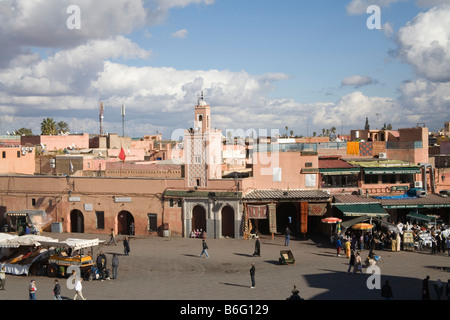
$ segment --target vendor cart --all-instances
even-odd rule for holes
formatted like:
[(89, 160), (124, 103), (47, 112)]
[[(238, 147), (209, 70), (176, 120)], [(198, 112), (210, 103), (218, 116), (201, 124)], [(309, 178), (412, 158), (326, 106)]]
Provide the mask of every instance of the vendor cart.
[(414, 236), (413, 232), (409, 230), (405, 230), (403, 233), (403, 249), (406, 251), (414, 251)]
[(287, 265), (288, 264), (295, 264), (295, 259), (291, 251), (289, 250), (281, 250), (280, 253), (279, 264)]
[[(80, 269), (81, 277), (88, 280), (92, 277), (93, 267), (95, 263), (91, 255), (92, 247), (99, 245), (100, 241), (97, 239), (90, 240), (69, 238), (65, 241), (54, 244), (47, 244), (55, 248), (53, 254), (49, 257), (47, 267), (47, 275), (50, 277), (66, 277), (70, 276), (67, 269), (71, 266), (75, 266)], [(84, 249), (91, 248), (91, 249), (86, 255)]]

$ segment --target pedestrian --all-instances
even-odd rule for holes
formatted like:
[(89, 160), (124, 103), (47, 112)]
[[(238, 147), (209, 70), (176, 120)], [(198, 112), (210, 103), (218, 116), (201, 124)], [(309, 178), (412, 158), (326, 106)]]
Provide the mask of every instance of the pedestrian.
[(431, 240), (432, 244), (431, 242), (431, 253), (432, 255), (436, 254), (437, 245), (437, 241), (434, 235)]
[(351, 245), (350, 240), (347, 238), (344, 245), (345, 245), (345, 249), (346, 257), (349, 258), (350, 258), (351, 254), (351, 248), (350, 250)]
[(205, 240), (206, 239), (202, 239), (202, 250), (200, 256), (201, 258), (202, 256), (205, 252), (206, 257), (209, 258), (209, 256), (207, 250), (208, 249), (209, 249)]
[(448, 252), (448, 256), (450, 256), (450, 233), (447, 237), (446, 243)]
[(422, 300), (430, 300), (429, 288), (429, 284), (428, 284), (430, 277), (427, 275), (425, 279), (423, 280), (422, 287)]
[(134, 222), (131, 222), (130, 227), (129, 225), (130, 232), (129, 230), (130, 234), (130, 235), (134, 235), (135, 233), (135, 226)]
[(113, 279), (117, 279), (118, 272), (119, 260), (116, 254), (113, 254), (112, 263), (112, 277)]
[(35, 282), (35, 281), (36, 280), (32, 279), (29, 285), (29, 300), (37, 300), (36, 298), (36, 294), (37, 288)]
[(55, 285), (53, 290), (54, 300), (62, 300), (61, 295), (61, 288), (58, 280), (56, 278), (54, 281)]
[(355, 254), (354, 270), (352, 271), (355, 273), (359, 271), (362, 275), (362, 260), (360, 255), (357, 251)]
[(5, 266), (2, 266), (1, 270), (0, 271), (0, 290), (5, 290), (6, 276), (6, 270)]
[(385, 298), (385, 300), (391, 300), (393, 297), (392, 289), (390, 285), (389, 284), (388, 280), (386, 280), (384, 285), (383, 286), (381, 290), (381, 296)]
[(124, 249), (124, 253), (126, 256), (129, 255), (130, 249), (128, 237), (124, 237), (126, 238), (123, 240)]
[[(349, 263), (348, 273), (350, 272), (352, 267), (355, 268), (355, 253), (353, 249), (351, 251)], [(355, 274), (355, 270), (354, 268), (354, 272)]]
[(340, 257), (340, 253), (342, 245), (341, 241), (339, 237), (337, 237), (336, 241), (336, 245), (337, 257)]
[(250, 271), (251, 283), (251, 287), (249, 288), (254, 288), (255, 286), (255, 265), (253, 262), (251, 265)]
[(82, 300), (86, 300), (83, 295), (82, 290), (82, 283), (80, 283), (84, 280), (82, 278), (77, 276), (76, 279), (75, 290), (76, 292), (74, 297), (73, 300), (77, 300), (77, 298), (79, 295)]
[(433, 285), (437, 296), (437, 300), (441, 300), (442, 295), (444, 287), (443, 284), (440, 279), (437, 279), (436, 283)]
[(256, 239), (255, 242), (255, 250), (253, 254), (253, 256), (257, 256), (260, 257), (260, 244), (259, 237), (257, 236), (254, 238)]
[(285, 242), (284, 246), (289, 246), (289, 244), (291, 232), (289, 228), (290, 227), (286, 227), (285, 232)]
[(107, 244), (107, 245), (111, 245), (111, 243), (114, 243), (114, 245), (117, 245), (115, 238), (115, 233), (113, 228), (111, 228), (110, 238), (108, 243)]

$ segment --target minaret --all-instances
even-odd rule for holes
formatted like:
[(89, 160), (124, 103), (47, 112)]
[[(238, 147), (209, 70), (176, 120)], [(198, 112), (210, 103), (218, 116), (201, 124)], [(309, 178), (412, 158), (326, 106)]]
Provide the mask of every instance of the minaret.
[(202, 133), (206, 133), (210, 131), (211, 125), (211, 112), (210, 107), (204, 100), (203, 96), (203, 92), (202, 92), (200, 97), (199, 97), (197, 106), (195, 108), (195, 127), (194, 129), (196, 133), (200, 132)]

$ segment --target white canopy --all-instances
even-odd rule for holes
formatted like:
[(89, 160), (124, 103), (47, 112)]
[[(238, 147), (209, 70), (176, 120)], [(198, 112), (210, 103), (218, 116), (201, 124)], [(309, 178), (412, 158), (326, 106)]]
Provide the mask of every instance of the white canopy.
[(0, 242), (0, 248), (16, 248), (20, 246), (29, 246), (34, 245), (38, 246), (41, 245), (41, 242), (51, 242), (55, 243), (59, 240), (48, 237), (37, 235), (27, 234), (29, 235), (25, 235), (17, 237), (17, 236), (12, 238), (6, 239)]
[(104, 242), (103, 240), (95, 239), (83, 239), (69, 238), (64, 241), (56, 242), (41, 242), (42, 247), (43, 246), (50, 247), (60, 247), (71, 248), (74, 250), (79, 250), (79, 249), (91, 247), (99, 245), (99, 243)]

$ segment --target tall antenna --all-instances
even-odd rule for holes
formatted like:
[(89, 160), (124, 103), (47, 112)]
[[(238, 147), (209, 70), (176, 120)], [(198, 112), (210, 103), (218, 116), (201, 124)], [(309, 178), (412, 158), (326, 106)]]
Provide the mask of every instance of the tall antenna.
[(99, 115), (100, 127), (100, 135), (101, 135), (105, 134), (103, 132), (103, 126), (104, 110), (104, 103), (102, 102), (100, 102), (100, 111)]
[(126, 136), (125, 135), (124, 130), (124, 126), (125, 110), (125, 105), (122, 105), (121, 109), (122, 123), (122, 137)]

